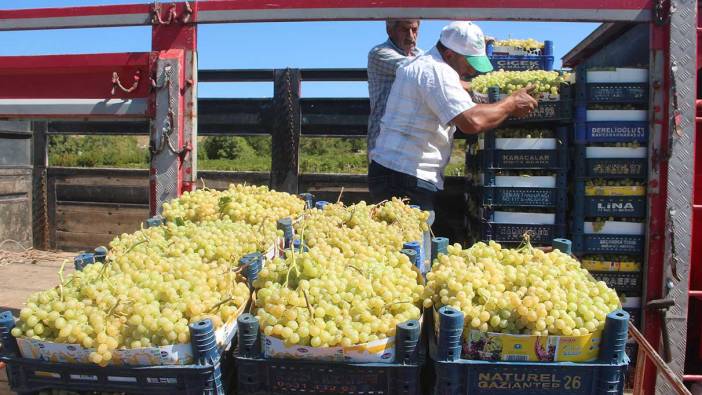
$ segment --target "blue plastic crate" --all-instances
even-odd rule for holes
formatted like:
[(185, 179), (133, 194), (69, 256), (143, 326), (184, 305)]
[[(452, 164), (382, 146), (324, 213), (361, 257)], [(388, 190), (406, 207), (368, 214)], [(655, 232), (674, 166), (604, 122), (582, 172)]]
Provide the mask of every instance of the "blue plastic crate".
[[(505, 125), (515, 125), (527, 123), (537, 123), (552, 122), (563, 123), (572, 121), (574, 116), (573, 109), (572, 90), (572, 86), (568, 84), (562, 84), (559, 89), (560, 100), (556, 101), (539, 101), (538, 107), (533, 111), (522, 117), (510, 117), (502, 123)], [(489, 87), (488, 92), (489, 102), (495, 102), (499, 101), (500, 95), (499, 87)]]
[(610, 254), (633, 255), (642, 255), (644, 250), (645, 236), (639, 235), (598, 234), (586, 234), (575, 231), (572, 236), (573, 242), (573, 250), (578, 254)]
[(567, 167), (567, 150), (563, 149), (557, 150), (496, 150), (487, 149), (480, 150), (474, 158), (467, 158), (467, 160), (475, 159), (471, 163), (471, 165), (480, 165), (480, 168), (507, 169), (555, 169)]
[(110, 367), (102, 368), (93, 364), (79, 364), (50, 362), (0, 354), (0, 361), (5, 362), (8, 368), (8, 380), (13, 391), (20, 393), (33, 393), (45, 390), (56, 389), (71, 391), (123, 392), (134, 394), (222, 394), (226, 392), (216, 392), (210, 386), (217, 370), (224, 373), (223, 383), (228, 383), (227, 373), (231, 371), (231, 361), (222, 360), (221, 364), (147, 367)]
[(600, 281), (604, 281), (611, 288), (615, 289), (618, 293), (622, 293), (628, 296), (639, 296), (642, 294), (643, 282), (641, 272), (621, 272), (607, 271), (603, 272), (597, 271), (590, 271), (591, 275), (596, 279)]
[(646, 196), (582, 196), (583, 201), (585, 216), (592, 217), (613, 217), (636, 218), (645, 218), (646, 214)]
[(566, 225), (562, 223), (556, 224), (538, 224), (540, 225), (528, 224), (498, 223), (491, 222), (481, 222), (481, 231), (482, 239), (486, 241), (493, 240), (499, 243), (518, 243), (522, 242), (525, 234), (529, 233), (531, 242), (537, 244), (545, 244), (549, 243), (555, 238), (561, 238), (565, 237), (566, 229)]
[(608, 217), (631, 218), (645, 218), (647, 202), (646, 196), (624, 195), (585, 195), (586, 188), (584, 179), (575, 180), (574, 187), (574, 215), (577, 217)]
[(426, 358), (426, 343), (418, 325), (414, 328), (413, 337), (400, 339), (399, 324), (397, 333), (396, 346), (403, 350), (397, 349), (394, 363), (359, 363), (273, 358), (264, 358), (261, 351), (261, 341), (258, 320), (249, 314), (239, 317), (239, 345), (234, 354), (237, 372), (236, 383), (236, 393), (240, 395), (264, 394), (269, 395), (302, 393), (307, 394), (340, 394), (357, 395), (376, 394), (399, 395), (419, 395), (425, 393), (420, 387), (420, 374)]
[(544, 44), (544, 48), (539, 55), (507, 55), (494, 53), (494, 42), (489, 42), (486, 47), (486, 53), (490, 60), (495, 70), (517, 71), (536, 70), (541, 70), (552, 71), (554, 62), (553, 49), (553, 42), (547, 40)]
[(514, 395), (518, 394), (533, 395), (606, 395), (623, 393), (625, 375), (628, 363), (615, 365), (587, 363), (538, 363), (498, 362), (462, 360), (457, 362), (432, 361), (436, 377), (434, 395), (456, 395), (460, 394), (481, 395)]
[(190, 329), (196, 363), (191, 365), (151, 366), (114, 366), (100, 367), (94, 364), (54, 362), (37, 359), (24, 358), (19, 355), (16, 340), (9, 333), (15, 322), (10, 312), (3, 312), (0, 316), (0, 334), (3, 347), (0, 351), (0, 361), (6, 363), (10, 388), (19, 393), (32, 393), (52, 389), (75, 391), (96, 391), (159, 394), (182, 394), (225, 395), (231, 374), (231, 361), (222, 350), (218, 352), (211, 321), (205, 320), (191, 324)]
[[(498, 171), (497, 169), (482, 169), (483, 177), (483, 187), (495, 187), (497, 183)], [(553, 173), (555, 174), (556, 178), (555, 188), (558, 189), (567, 187), (567, 171), (560, 169), (554, 169)], [(470, 181), (467, 186), (470, 188), (480, 186)], [(535, 186), (523, 187), (514, 187), (517, 188), (541, 188), (536, 185)], [(550, 187), (545, 189), (551, 189)]]
[(491, 55), (489, 58), (495, 70), (516, 71), (540, 70), (553, 71), (554, 56), (526, 55)]
[(649, 135), (649, 126), (648, 122), (632, 121), (598, 121), (596, 122), (585, 122), (577, 123), (575, 129), (575, 137), (576, 143), (590, 143), (631, 142), (637, 142), (644, 143), (648, 141)]
[(511, 207), (515, 206), (524, 207), (541, 207), (550, 208), (565, 207), (567, 203), (567, 188), (532, 188), (502, 187), (486, 186), (476, 189), (482, 197), (482, 204), (486, 206), (504, 206)]
[(586, 83), (586, 100), (591, 103), (616, 103), (639, 104), (648, 104), (649, 96), (649, 88), (648, 83)]
[(502, 124), (506, 125), (514, 125), (526, 123), (549, 122), (570, 122), (573, 118), (573, 103), (571, 99), (562, 98), (560, 101), (540, 101), (538, 106), (536, 109), (525, 116), (521, 117), (510, 117)]
[(589, 158), (585, 160), (586, 170), (586, 176), (596, 178), (646, 178), (647, 172), (648, 160), (644, 158), (599, 158), (595, 159)]
[(647, 177), (648, 163), (648, 158), (587, 158), (586, 154), (587, 148), (584, 144), (576, 144), (574, 152), (574, 168), (576, 177), (601, 178), (630, 178), (641, 179)]
[(460, 394), (483, 395), (510, 395), (517, 394), (540, 395), (574, 394), (579, 395), (619, 395), (623, 393), (626, 372), (629, 360), (625, 353), (628, 315), (618, 312), (609, 315), (620, 318), (606, 323), (598, 361), (586, 363), (558, 362), (518, 362), (484, 361), (463, 359), (460, 354), (463, 325), (463, 316), (458, 310), (448, 309), (459, 318), (441, 315), (442, 308), (439, 315), (441, 320), (438, 326), (438, 339), (433, 325), (427, 325), (430, 361), (435, 373), (433, 388), (434, 395), (456, 395)]

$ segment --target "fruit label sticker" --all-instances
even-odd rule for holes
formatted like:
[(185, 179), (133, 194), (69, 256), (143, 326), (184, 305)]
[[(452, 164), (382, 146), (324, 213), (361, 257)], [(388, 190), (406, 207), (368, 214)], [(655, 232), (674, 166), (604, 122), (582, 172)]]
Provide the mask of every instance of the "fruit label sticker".
[(522, 368), (510, 366), (491, 366), (486, 369), (476, 369), (470, 373), (468, 394), (486, 391), (491, 394), (504, 393), (514, 393), (519, 390), (524, 390), (528, 393), (551, 394), (562, 394), (566, 393), (571, 395), (590, 394), (591, 387), (587, 382), (587, 378), (583, 377), (578, 367), (564, 367), (555, 372), (542, 368), (532, 368), (526, 373)]
[(497, 167), (556, 167), (556, 155), (555, 151), (541, 151), (531, 152), (528, 150), (521, 151), (502, 151), (497, 158)]
[(496, 204), (522, 205), (529, 206), (548, 206), (555, 205), (555, 190), (551, 189), (537, 188), (533, 189), (529, 188), (498, 188), (496, 191)]
[(293, 345), (294, 346), (287, 346), (284, 341), (273, 336), (265, 336), (264, 343), (264, 356), (267, 358), (284, 358), (347, 362), (370, 363), (393, 363), (395, 354), (394, 350), (395, 342), (394, 337), (377, 340), (355, 346), (345, 347), (317, 347)]
[(464, 340), (462, 353), (464, 358), (475, 360), (510, 361), (563, 362), (561, 361), (581, 362), (596, 360), (598, 354), (601, 335), (601, 330), (582, 336), (551, 336), (517, 335), (488, 332), (482, 332), (478, 330), (471, 330)]
[(645, 122), (588, 122), (587, 129), (589, 135), (589, 139), (596, 141), (609, 141), (609, 139), (622, 139), (642, 141), (648, 139), (648, 124)]

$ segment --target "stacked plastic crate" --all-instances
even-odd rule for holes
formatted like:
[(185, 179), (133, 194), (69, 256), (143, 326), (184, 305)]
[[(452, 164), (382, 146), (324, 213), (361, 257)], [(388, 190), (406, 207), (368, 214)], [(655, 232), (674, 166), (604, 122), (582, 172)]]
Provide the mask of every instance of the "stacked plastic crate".
[(649, 86), (647, 69), (629, 68), (583, 69), (577, 71), (576, 98), (576, 108), (573, 222), (573, 249), (593, 276), (606, 282), (625, 297), (624, 306), (630, 313), (635, 324), (639, 325), (642, 284), (642, 270), (645, 240), (647, 161), (649, 128), (647, 107)]
[[(545, 70), (549, 71), (553, 70), (554, 57), (553, 54), (553, 42), (548, 40), (541, 45), (537, 45), (532, 48), (526, 45), (522, 46), (506, 45), (510, 42), (489, 41), (486, 47), (486, 52), (493, 66), (497, 70), (515, 71), (534, 70)], [(518, 40), (521, 41), (529, 41), (527, 40)]]
[[(468, 207), (466, 224), (469, 241), (492, 240), (508, 245), (522, 242), (526, 234), (534, 245), (549, 245), (554, 238), (566, 237), (568, 145), (567, 141), (572, 120), (571, 86), (563, 83), (559, 89), (559, 95), (547, 101), (541, 101), (537, 110), (523, 118), (510, 118), (498, 130), (485, 133), (470, 143), (466, 155), (466, 199)], [(489, 88), (489, 101), (494, 102), (501, 98), (498, 88)]]

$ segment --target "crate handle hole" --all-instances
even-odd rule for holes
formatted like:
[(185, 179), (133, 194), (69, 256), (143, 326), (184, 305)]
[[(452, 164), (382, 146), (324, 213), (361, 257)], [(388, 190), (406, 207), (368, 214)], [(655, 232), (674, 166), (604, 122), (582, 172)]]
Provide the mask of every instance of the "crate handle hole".
[(249, 383), (253, 383), (253, 381), (252, 377), (248, 376), (250, 377), (247, 377), (248, 384)]

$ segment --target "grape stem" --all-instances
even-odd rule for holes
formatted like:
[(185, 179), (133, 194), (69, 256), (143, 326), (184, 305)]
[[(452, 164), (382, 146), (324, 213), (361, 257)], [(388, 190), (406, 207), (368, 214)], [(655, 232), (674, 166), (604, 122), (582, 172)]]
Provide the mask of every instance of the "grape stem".
[(59, 280), (60, 280), (59, 285), (59, 289), (60, 297), (62, 302), (64, 301), (64, 297), (63, 288), (64, 282), (63, 273), (66, 263), (67, 260), (63, 260), (63, 261), (60, 268), (58, 272)]
[(336, 202), (337, 204), (341, 201), (341, 197), (342, 197), (344, 191), (344, 187), (342, 186)]
[(305, 299), (308, 310), (312, 318), (313, 316), (314, 318), (314, 313), (307, 293), (305, 289), (302, 289), (302, 292)]
[(214, 305), (209, 309), (205, 312), (209, 313), (217, 309), (223, 305), (233, 300), (233, 297), (231, 296), (219, 302)]

